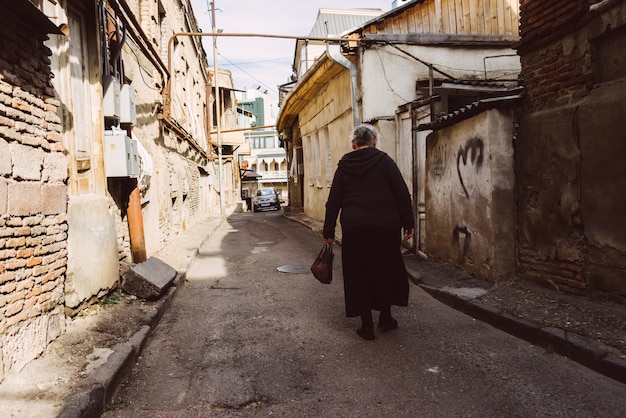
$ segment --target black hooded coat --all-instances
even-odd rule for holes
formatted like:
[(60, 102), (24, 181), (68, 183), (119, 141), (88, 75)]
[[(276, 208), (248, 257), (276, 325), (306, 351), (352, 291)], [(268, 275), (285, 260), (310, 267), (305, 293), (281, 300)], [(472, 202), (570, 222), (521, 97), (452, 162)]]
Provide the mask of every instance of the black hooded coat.
[(339, 212), (342, 231), (342, 261), (346, 310), (346, 316), (351, 317), (360, 315), (363, 309), (381, 310), (391, 305), (408, 306), (408, 279), (401, 253), (401, 228), (410, 229), (415, 227), (409, 191), (395, 162), (385, 153), (373, 147), (368, 147), (351, 152), (343, 156), (338, 165), (326, 205), (326, 213), (323, 231), (324, 238), (334, 238), (336, 222)]

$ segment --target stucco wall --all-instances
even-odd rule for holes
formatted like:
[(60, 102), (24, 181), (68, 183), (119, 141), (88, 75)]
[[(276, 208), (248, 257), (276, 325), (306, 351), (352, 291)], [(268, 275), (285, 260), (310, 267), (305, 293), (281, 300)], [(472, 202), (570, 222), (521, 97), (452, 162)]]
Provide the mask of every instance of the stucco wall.
[[(325, 206), (336, 166), (340, 158), (346, 153), (351, 151), (350, 138), (350, 133), (353, 127), (352, 108), (352, 100), (349, 73), (345, 71), (329, 81), (327, 87), (305, 106), (300, 114), (300, 132), (302, 140), (304, 157), (304, 211), (307, 216), (317, 220), (324, 220)], [(319, 157), (312, 141), (316, 134), (320, 139), (320, 155)], [(322, 138), (327, 132), (329, 149), (325, 147)], [(316, 165), (319, 160), (321, 170), (318, 177), (318, 170)], [(327, 163), (327, 153), (331, 155)], [(310, 165), (307, 161), (311, 161)]]
[(461, 266), (467, 271), (487, 279), (495, 281), (511, 278), (514, 272), (514, 196), (512, 135), (513, 129), (513, 111), (493, 109), (485, 112), (450, 127), (431, 133), (427, 138), (426, 233), (426, 251), (429, 258)]
[[(389, 46), (375, 46), (364, 51), (361, 55), (360, 87), (362, 94), (362, 117), (364, 121), (389, 116), (393, 117), (397, 107), (416, 99), (416, 81), (429, 79), (429, 67)], [(502, 48), (479, 48), (432, 46), (401, 45), (402, 49), (441, 70), (446, 74), (462, 79), (484, 80), (486, 68), (488, 78), (516, 78), (520, 67), (519, 58), (514, 50)], [(435, 71), (434, 76), (439, 79), (449, 78)], [(487, 65), (485, 69), (484, 57), (493, 57), (486, 60)], [(513, 56), (500, 57), (509, 54)]]
[(82, 302), (96, 296), (106, 294), (115, 285), (119, 276), (118, 249), (115, 225), (115, 219), (110, 199), (99, 195), (84, 195), (70, 198), (68, 206), (68, 273), (65, 285), (66, 294), (65, 299), (66, 306), (71, 309), (79, 307)]

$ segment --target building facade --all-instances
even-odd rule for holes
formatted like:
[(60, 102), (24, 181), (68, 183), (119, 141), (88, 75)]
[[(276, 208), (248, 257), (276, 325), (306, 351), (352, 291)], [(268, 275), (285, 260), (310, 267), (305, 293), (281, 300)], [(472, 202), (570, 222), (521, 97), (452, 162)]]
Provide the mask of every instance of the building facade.
[(285, 150), (282, 145), (274, 125), (276, 120), (268, 95), (256, 89), (251, 89), (245, 92), (245, 97), (238, 105), (250, 115), (250, 130), (244, 131), (245, 145), (239, 154), (240, 167), (246, 177), (241, 186), (242, 199), (249, 198), (255, 195), (257, 188), (266, 187), (274, 187), (283, 201), (288, 201), (288, 174)]
[[(290, 184), (291, 210), (301, 210), (313, 219), (323, 220), (325, 205), (337, 162), (342, 155), (350, 151), (349, 135), (355, 124), (365, 122), (373, 124), (380, 133), (378, 147), (395, 159), (413, 195), (417, 232), (411, 247), (415, 251), (427, 257), (428, 243), (426, 193), (427, 170), (426, 153), (428, 130), (419, 130), (418, 126), (463, 106), (494, 91), (502, 94), (517, 86), (519, 60), (513, 47), (519, 39), (517, 30), (518, 10), (517, 3), (508, 3), (508, 7), (491, 9), (489, 2), (474, 2), (466, 9), (456, 7), (453, 1), (430, 0), (409, 2), (369, 20), (360, 26), (342, 33), (346, 40), (341, 46), (330, 44), (327, 50), (284, 96), (278, 122), (279, 130), (285, 139), (290, 160)], [(451, 238), (446, 240), (446, 245), (453, 246)], [(486, 245), (495, 245), (491, 239)]]
[[(211, 73), (200, 37), (175, 34), (200, 32), (188, 0), (174, 2), (113, 0), (14, 0), (7, 6), (1, 33), (0, 92), (3, 98), (0, 110), (0, 220), (2, 227), (0, 281), (0, 372), (9, 373), (19, 369), (42, 352), (48, 344), (63, 332), (67, 320), (120, 286), (120, 263), (139, 263), (154, 255), (182, 230), (189, 228), (201, 217), (221, 214), (220, 202), (233, 203), (239, 198), (232, 149), (244, 140), (242, 134), (227, 138), (219, 145), (213, 128), (219, 113), (224, 128), (229, 127), (228, 109), (235, 109), (228, 73), (223, 81)], [(214, 110), (217, 78), (224, 87), (219, 111)]]

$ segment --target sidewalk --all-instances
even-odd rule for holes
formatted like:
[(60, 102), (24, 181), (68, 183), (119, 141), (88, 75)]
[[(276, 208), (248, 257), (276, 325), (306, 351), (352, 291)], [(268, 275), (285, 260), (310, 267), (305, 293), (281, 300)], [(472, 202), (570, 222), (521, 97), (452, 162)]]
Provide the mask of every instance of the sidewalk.
[[(620, 382), (626, 383), (626, 306), (562, 293), (530, 283), (515, 281), (495, 284), (474, 278), (460, 269), (439, 263), (426, 261), (413, 254), (405, 254), (404, 259), (409, 277), (412, 282), (440, 301), (479, 320), (545, 349), (547, 353), (557, 353)], [(314, 221), (300, 213), (285, 212), (286, 217), (321, 233), (323, 223)], [(341, 237), (337, 236), (336, 243), (341, 246)]]
[(154, 256), (177, 270), (178, 274), (173, 284), (159, 300), (152, 302), (139, 300), (124, 294), (114, 295), (87, 309), (84, 313), (68, 321), (65, 333), (49, 345), (40, 357), (32, 361), (17, 374), (8, 374), (0, 385), (0, 417), (5, 418), (47, 418), (62, 417), (71, 418), (100, 416), (139, 357), (146, 342), (173, 298), (200, 246), (224, 220), (220, 215), (195, 223), (192, 228), (182, 232), (166, 247)]

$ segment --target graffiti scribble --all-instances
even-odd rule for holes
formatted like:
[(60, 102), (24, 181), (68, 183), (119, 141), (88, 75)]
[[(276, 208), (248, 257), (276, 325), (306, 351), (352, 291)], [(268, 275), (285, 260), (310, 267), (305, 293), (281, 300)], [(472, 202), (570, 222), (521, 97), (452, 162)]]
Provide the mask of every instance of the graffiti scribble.
[[(466, 227), (460, 227), (457, 225), (453, 231), (453, 242), (457, 245), (458, 263), (460, 265), (464, 265), (466, 256), (470, 248), (471, 236), (472, 235)], [(461, 248), (461, 244), (461, 238), (463, 240), (463, 244)], [(465, 236), (462, 238), (461, 235)]]
[(463, 164), (467, 166), (468, 154), (470, 158), (470, 163), (476, 165), (477, 169), (482, 166), (484, 157), (483, 152), (484, 145), (482, 139), (476, 137), (467, 141), (464, 147), (460, 147), (457, 156), (457, 171), (462, 187), (467, 198), (469, 198), (469, 194), (464, 182), (460, 168), (461, 159)]

